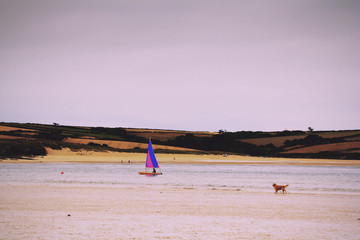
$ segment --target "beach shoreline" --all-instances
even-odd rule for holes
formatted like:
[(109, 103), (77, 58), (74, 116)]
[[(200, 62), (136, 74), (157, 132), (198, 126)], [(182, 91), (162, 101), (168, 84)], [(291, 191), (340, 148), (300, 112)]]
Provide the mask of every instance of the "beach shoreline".
[[(308, 165), (351, 166), (360, 166), (360, 160), (319, 159), (293, 158), (254, 157), (250, 156), (231, 155), (199, 154), (175, 154), (155, 153), (160, 166), (162, 164), (247, 164), (255, 164), (259, 165), (263, 164), (272, 165)], [(140, 164), (145, 163), (146, 153), (110, 152), (82, 151), (72, 151), (69, 149), (65, 148), (60, 150), (47, 149), (47, 156), (39, 156), (31, 158), (11, 159), (4, 159), (0, 160), (0, 163), (60, 163), (64, 162), (71, 163), (97, 163)]]

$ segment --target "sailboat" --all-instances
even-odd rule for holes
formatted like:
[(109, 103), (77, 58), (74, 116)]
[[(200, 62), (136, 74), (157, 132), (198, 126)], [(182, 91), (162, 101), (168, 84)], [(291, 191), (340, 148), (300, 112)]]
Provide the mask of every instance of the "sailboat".
[(142, 175), (154, 176), (157, 175), (162, 175), (162, 173), (160, 170), (160, 168), (155, 156), (152, 145), (151, 140), (150, 138), (149, 140), (148, 149), (146, 161), (145, 170), (143, 171), (139, 171), (139, 174)]

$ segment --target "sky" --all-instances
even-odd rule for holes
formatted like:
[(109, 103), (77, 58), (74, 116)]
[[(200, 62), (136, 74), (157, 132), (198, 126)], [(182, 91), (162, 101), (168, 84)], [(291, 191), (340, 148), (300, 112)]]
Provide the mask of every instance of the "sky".
[(341, 130), (360, 129), (360, 1), (315, 0), (242, 0), (78, 0), (0, 0), (0, 122), (39, 123), (84, 126), (149, 128), (199, 131), (264, 131), (307, 130), (309, 126), (315, 130)]

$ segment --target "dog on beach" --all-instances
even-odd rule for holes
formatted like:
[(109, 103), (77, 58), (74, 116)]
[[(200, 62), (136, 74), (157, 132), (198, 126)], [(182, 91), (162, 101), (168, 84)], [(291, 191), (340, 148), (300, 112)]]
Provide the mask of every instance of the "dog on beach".
[(289, 184), (285, 185), (278, 185), (275, 183), (274, 182), (272, 186), (274, 187), (275, 191), (275, 193), (278, 193), (278, 191), (282, 191), (282, 193), (287, 193), (286, 188), (287, 186), (288, 188)]

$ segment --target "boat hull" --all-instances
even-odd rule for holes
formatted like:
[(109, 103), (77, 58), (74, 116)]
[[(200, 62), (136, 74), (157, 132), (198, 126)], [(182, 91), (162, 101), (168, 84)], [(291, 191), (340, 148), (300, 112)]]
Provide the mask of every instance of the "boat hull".
[(141, 175), (155, 176), (156, 175), (162, 175), (162, 173), (158, 173), (148, 172), (143, 172), (139, 171), (138, 173)]

